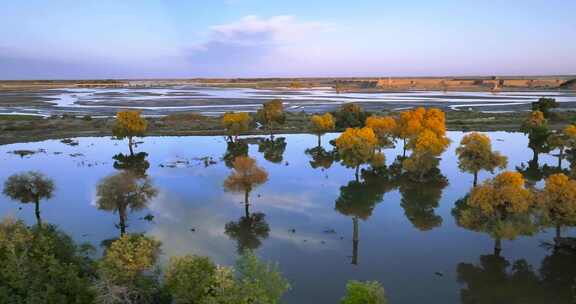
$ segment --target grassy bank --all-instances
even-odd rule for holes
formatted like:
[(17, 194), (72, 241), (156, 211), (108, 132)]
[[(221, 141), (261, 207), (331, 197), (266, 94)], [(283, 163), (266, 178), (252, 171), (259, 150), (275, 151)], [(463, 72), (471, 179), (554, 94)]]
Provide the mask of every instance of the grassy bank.
[[(92, 136), (110, 136), (114, 118), (98, 118), (63, 116), (47, 118), (42, 118), (37, 116), (15, 115), (0, 115), (0, 144), (4, 144), (71, 137)], [(147, 118), (149, 124), (147, 135), (152, 136), (218, 135), (224, 135), (225, 131), (221, 126), (219, 117), (204, 116), (193, 113), (182, 113), (160, 118)], [(446, 111), (448, 129), (454, 131), (518, 131), (528, 112), (501, 113), (485, 113), (470, 111)], [(308, 133), (310, 129), (309, 121), (311, 114), (291, 112), (287, 114), (285, 124), (274, 131), (279, 134), (286, 133)], [(576, 118), (576, 112), (557, 112), (554, 120), (550, 121), (550, 128), (559, 129)], [(265, 134), (262, 130), (254, 129), (247, 134)], [(377, 114), (388, 115), (391, 113), (372, 113)]]

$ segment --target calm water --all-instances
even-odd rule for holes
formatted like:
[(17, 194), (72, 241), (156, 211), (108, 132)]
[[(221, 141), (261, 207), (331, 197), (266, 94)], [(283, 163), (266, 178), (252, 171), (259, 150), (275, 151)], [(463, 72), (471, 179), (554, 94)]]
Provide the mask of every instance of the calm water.
[[(517, 299), (505, 303), (562, 303), (569, 291), (576, 271), (574, 256), (554, 252), (541, 245), (554, 239), (552, 231), (504, 242), (501, 257), (492, 256), (494, 242), (488, 235), (469, 231), (457, 226), (451, 212), (454, 202), (466, 194), (472, 183), (472, 176), (458, 171), (454, 150), (463, 134), (451, 131), (452, 145), (444, 155), (440, 167), (449, 182), (430, 185), (378, 182), (375, 187), (353, 188), (354, 172), (335, 162), (329, 169), (312, 168), (305, 150), (316, 146), (316, 137), (312, 135), (285, 135), (287, 145), (283, 154), (268, 154), (266, 159), (253, 138), (248, 151), (269, 174), (269, 181), (251, 192), (251, 214), (262, 213), (270, 231), (250, 233), (226, 233), (226, 225), (240, 220), (244, 214), (243, 195), (224, 191), (222, 183), (231, 171), (223, 160), (227, 145), (223, 137), (147, 137), (135, 150), (148, 153), (149, 168), (147, 173), (161, 193), (143, 210), (129, 215), (129, 232), (144, 232), (162, 241), (164, 256), (191, 254), (208, 255), (218, 263), (233, 264), (240, 246), (256, 248), (258, 255), (277, 262), (294, 288), (284, 299), (289, 303), (335, 303), (344, 293), (346, 280), (381, 280), (392, 303), (461, 303), (461, 295), (473, 297), (465, 303), (503, 303), (502, 299)], [(66, 145), (56, 140), (0, 146), (0, 181), (19, 171), (40, 170), (55, 180), (57, 188), (54, 198), (41, 204), (43, 220), (58, 225), (77, 239), (99, 246), (101, 241), (119, 236), (117, 214), (98, 210), (95, 204), (96, 186), (100, 179), (118, 171), (113, 168), (114, 154), (127, 152), (126, 142), (113, 141), (108, 138), (78, 138), (78, 146)], [(525, 136), (517, 133), (490, 132), (494, 148), (509, 156), (509, 169), (514, 169), (532, 158)], [(33, 205), (21, 205), (1, 195), (0, 214), (16, 216), (34, 224)], [(24, 158), (7, 152), (22, 149), (45, 151)], [(385, 150), (389, 165), (400, 152), (398, 148)], [(540, 164), (557, 164), (554, 156), (541, 155)], [(357, 226), (358, 243), (353, 241), (355, 217), (359, 218)], [(211, 157), (216, 163), (206, 167), (202, 157)], [(324, 147), (329, 150), (328, 140), (334, 138), (334, 134), (323, 137)], [(565, 230), (562, 235), (574, 236), (574, 230)], [(155, 216), (152, 222), (142, 219), (148, 214)], [(547, 301), (541, 301), (541, 294), (547, 294)], [(483, 173), (481, 180), (491, 175)]]

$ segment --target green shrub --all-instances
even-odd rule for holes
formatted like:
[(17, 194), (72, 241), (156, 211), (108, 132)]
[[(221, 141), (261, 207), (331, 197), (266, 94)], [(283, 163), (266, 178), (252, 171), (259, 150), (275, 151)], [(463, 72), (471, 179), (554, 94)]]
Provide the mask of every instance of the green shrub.
[(368, 281), (364, 282), (356, 281), (349, 281), (346, 286), (347, 290), (346, 296), (341, 300), (341, 304), (383, 304), (387, 303), (384, 289), (380, 283), (376, 281)]

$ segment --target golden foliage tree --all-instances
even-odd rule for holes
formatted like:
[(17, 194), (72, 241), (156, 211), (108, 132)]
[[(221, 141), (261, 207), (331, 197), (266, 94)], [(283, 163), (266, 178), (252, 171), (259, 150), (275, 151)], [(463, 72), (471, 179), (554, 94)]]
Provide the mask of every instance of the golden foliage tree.
[(401, 112), (397, 122), (397, 127), (395, 132), (395, 136), (403, 141), (403, 156), (405, 156), (407, 148), (407, 142), (410, 138), (414, 137), (421, 131), (422, 127), (422, 120), (426, 111), (424, 108), (419, 108), (415, 109)]
[(256, 112), (256, 121), (264, 126), (264, 127), (273, 137), (273, 129), (275, 125), (279, 125), (284, 123), (285, 119), (285, 114), (282, 100), (278, 99), (274, 99), (274, 100), (264, 103), (262, 108)]
[(244, 192), (245, 213), (247, 218), (249, 215), (249, 195), (253, 188), (266, 182), (268, 178), (267, 172), (262, 168), (257, 165), (255, 160), (247, 156), (238, 156), (233, 163), (233, 171), (224, 182), (224, 187), (226, 191), (237, 192)]
[(141, 111), (122, 111), (117, 113), (116, 120), (112, 130), (114, 136), (120, 139), (128, 138), (130, 154), (133, 155), (133, 137), (139, 137), (144, 136), (147, 129), (147, 122), (141, 115)]
[(476, 186), (478, 178), (478, 171), (485, 170), (493, 173), (496, 168), (504, 169), (507, 164), (507, 158), (498, 152), (492, 150), (490, 138), (486, 135), (474, 132), (464, 136), (460, 143), (460, 146), (456, 149), (456, 153), (459, 159), (459, 167), (461, 171), (473, 173), (474, 177), (473, 185)]
[(371, 116), (366, 119), (365, 126), (371, 128), (375, 133), (378, 139), (378, 145), (380, 148), (387, 147), (393, 145), (394, 141), (394, 135), (397, 128), (396, 120), (392, 117), (388, 116)]
[(375, 149), (378, 143), (378, 140), (374, 132), (371, 128), (363, 127), (365, 128), (348, 128), (335, 141), (336, 146), (344, 164), (348, 167), (355, 168), (356, 172), (356, 179), (358, 179), (359, 167), (363, 164), (371, 161), (375, 154)]
[(539, 193), (538, 202), (543, 211), (544, 215), (545, 221), (556, 226), (556, 239), (560, 241), (560, 231), (562, 226), (570, 225), (569, 226), (576, 224), (576, 181), (561, 173), (549, 176), (546, 180), (544, 189)]
[(536, 205), (533, 193), (525, 187), (525, 182), (523, 176), (517, 172), (505, 171), (494, 178), (486, 181), (481, 185), (474, 188), (468, 197), (456, 203), (456, 207), (451, 212), (456, 218), (458, 225), (470, 230), (489, 233), (495, 240), (494, 253), (499, 254), (501, 247), (501, 239), (514, 239), (519, 235), (531, 235), (539, 229), (533, 212)]
[(221, 121), (222, 126), (226, 129), (231, 142), (233, 137), (235, 141), (239, 135), (244, 132), (248, 131), (250, 127), (251, 119), (249, 114), (245, 112), (237, 112), (239, 113), (232, 112), (228, 112), (223, 115)]
[(318, 137), (318, 147), (322, 146), (321, 145), (321, 136), (327, 132), (331, 131), (335, 129), (335, 121), (333, 116), (329, 113), (326, 113), (322, 115), (313, 115), (311, 118), (312, 130)]

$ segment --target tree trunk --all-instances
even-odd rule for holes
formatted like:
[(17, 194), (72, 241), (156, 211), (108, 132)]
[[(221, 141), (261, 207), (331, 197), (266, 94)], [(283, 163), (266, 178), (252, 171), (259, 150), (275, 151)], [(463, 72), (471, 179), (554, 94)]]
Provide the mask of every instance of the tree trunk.
[(475, 171), (474, 173), (474, 177), (473, 186), (475, 187), (477, 186), (478, 178), (478, 171)]
[(500, 238), (496, 238), (498, 239), (495, 239), (494, 250), (494, 255), (496, 256), (500, 256), (502, 249), (501, 243), (501, 239)]
[(321, 147), (321, 135), (318, 134), (317, 137), (318, 137), (317, 140), (317, 147)]
[(40, 212), (40, 204), (39, 199), (36, 199), (35, 202), (35, 214), (37, 222), (37, 225), (40, 227), (42, 227), (42, 222)]
[(354, 216), (356, 217), (353, 217), (353, 247), (352, 264), (354, 265), (358, 265), (358, 252), (359, 238), (359, 234), (358, 217)]
[(558, 169), (561, 170), (562, 170), (562, 162), (564, 155), (564, 149), (562, 148), (560, 148), (558, 162)]
[(535, 150), (533, 150), (533, 155), (532, 162), (537, 166), (539, 162), (539, 153)]
[(128, 138), (129, 149), (131, 157), (132, 156), (134, 155), (133, 150), (133, 139), (130, 135)]
[(249, 191), (245, 191), (244, 201), (245, 207), (245, 214), (246, 218), (249, 218)]
[(120, 220), (119, 224), (120, 228), (121, 236), (124, 236), (126, 232), (126, 208), (124, 207), (121, 208), (120, 207), (118, 211), (119, 215), (119, 220)]
[(403, 141), (403, 156), (401, 157), (405, 158), (406, 156), (406, 138), (404, 138)]
[(355, 172), (355, 178), (356, 182), (359, 182), (359, 171), (360, 165), (358, 165), (357, 167), (356, 165)]
[(554, 239), (556, 247), (560, 244), (561, 236), (561, 227), (558, 223), (555, 228), (555, 239)]

